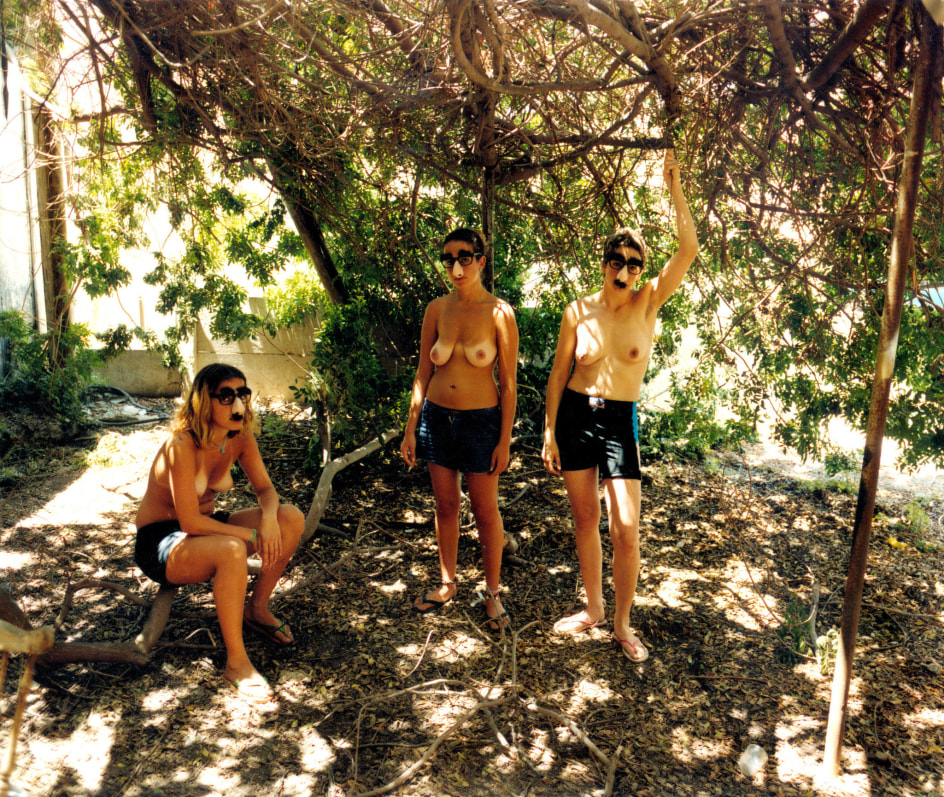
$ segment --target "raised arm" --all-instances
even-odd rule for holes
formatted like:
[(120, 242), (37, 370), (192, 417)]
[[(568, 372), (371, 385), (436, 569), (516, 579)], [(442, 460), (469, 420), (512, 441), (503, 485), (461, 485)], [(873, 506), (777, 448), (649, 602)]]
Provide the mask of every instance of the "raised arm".
[(666, 263), (658, 276), (652, 280), (653, 288), (649, 311), (656, 311), (661, 307), (681, 284), (699, 249), (699, 245), (694, 223), (681, 184), (679, 164), (672, 149), (665, 151), (664, 170), (664, 180), (669, 189), (676, 215), (678, 242), (678, 249)]
[(501, 419), (500, 439), (492, 456), (490, 472), (501, 473), (507, 468), (510, 460), (510, 447), (517, 400), (517, 385), (516, 381), (519, 335), (513, 310), (506, 302), (500, 301), (494, 313), (498, 351), (498, 378)]
[(573, 365), (576, 348), (576, 311), (573, 302), (567, 306), (563, 315), (553, 365), (548, 380), (546, 394), (546, 410), (542, 459), (548, 471), (559, 475), (561, 471), (560, 459), (556, 439), (556, 419), (563, 392), (570, 377)]

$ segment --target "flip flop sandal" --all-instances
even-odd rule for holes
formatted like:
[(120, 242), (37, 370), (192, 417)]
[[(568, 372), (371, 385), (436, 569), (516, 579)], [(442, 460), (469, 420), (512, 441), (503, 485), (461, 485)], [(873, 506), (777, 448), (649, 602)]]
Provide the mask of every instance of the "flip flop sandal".
[[(412, 609), (415, 613), (424, 614), (440, 610), (455, 598), (456, 592), (450, 597), (442, 601), (434, 599), (428, 597), (429, 593), (427, 592), (421, 596), (420, 604), (431, 604), (425, 608), (420, 608), (413, 604)], [(445, 581), (442, 586), (455, 585), (456, 581)]]
[[(633, 663), (641, 663), (646, 661), (649, 657), (649, 652), (640, 639), (635, 635), (635, 642), (629, 639), (622, 639), (614, 633), (612, 637), (617, 641), (624, 656)], [(626, 646), (635, 651), (641, 649), (642, 653), (635, 656), (631, 655)]]
[(289, 636), (291, 632), (285, 620), (281, 621), (276, 625), (265, 624), (248, 618), (244, 618), (243, 622), (246, 627), (266, 638), (274, 644), (280, 647), (286, 647), (294, 644), (294, 638), (283, 639), (277, 635)]
[(554, 629), (554, 633), (564, 636), (574, 636), (604, 624), (606, 620), (593, 621), (589, 620), (573, 620), (566, 626), (567, 630), (563, 629), (558, 629), (556, 623)]
[(248, 704), (256, 707), (277, 706), (275, 695), (265, 678), (258, 679), (252, 676), (241, 680), (233, 680), (223, 675), (222, 680), (234, 689), (240, 698)]
[[(492, 632), (499, 632), (504, 628), (510, 627), (511, 623), (511, 619), (509, 613), (502, 604), (503, 609), (500, 613), (493, 617), (488, 615), (486, 610), (487, 625)], [(501, 600), (500, 595), (501, 590), (492, 590), (486, 589), (485, 594), (492, 598), (493, 603)]]

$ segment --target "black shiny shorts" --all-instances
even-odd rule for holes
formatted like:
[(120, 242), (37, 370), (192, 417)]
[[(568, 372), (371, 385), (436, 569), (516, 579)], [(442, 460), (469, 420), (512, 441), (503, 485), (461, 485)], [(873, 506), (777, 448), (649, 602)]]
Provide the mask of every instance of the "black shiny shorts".
[(601, 478), (641, 479), (638, 442), (638, 418), (636, 402), (620, 401), (587, 395), (565, 388), (558, 410), (555, 429), (562, 470), (573, 471), (597, 467)]
[(426, 400), (423, 406), (417, 429), (417, 456), (429, 462), (464, 473), (490, 473), (492, 456), (500, 438), (501, 411), (498, 406), (483, 409), (463, 410), (448, 409)]
[[(170, 550), (177, 541), (187, 534), (181, 530), (179, 520), (173, 519), (148, 524), (138, 529), (135, 544), (134, 561), (147, 577), (164, 586), (174, 586), (166, 579), (166, 568)], [(219, 522), (226, 523), (230, 517), (230, 513), (218, 510), (210, 516)]]

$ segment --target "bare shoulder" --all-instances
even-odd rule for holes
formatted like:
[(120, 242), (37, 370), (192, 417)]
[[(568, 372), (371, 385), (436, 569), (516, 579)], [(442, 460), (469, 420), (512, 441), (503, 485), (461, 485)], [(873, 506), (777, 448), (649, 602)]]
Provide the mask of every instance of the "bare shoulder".
[(426, 309), (426, 316), (434, 317), (441, 313), (443, 308), (448, 304), (452, 293), (438, 297), (429, 302)]
[(493, 314), (497, 321), (507, 322), (514, 322), (515, 314), (513, 309), (510, 304), (506, 301), (497, 297), (493, 297)]
[(569, 314), (574, 320), (585, 317), (598, 311), (605, 306), (602, 291), (596, 293), (587, 295), (572, 301), (567, 307), (565, 311), (565, 315)]
[(171, 454), (180, 454), (195, 455), (197, 451), (197, 445), (192, 435), (186, 431), (179, 431), (174, 433), (167, 438), (162, 446), (161, 450)]

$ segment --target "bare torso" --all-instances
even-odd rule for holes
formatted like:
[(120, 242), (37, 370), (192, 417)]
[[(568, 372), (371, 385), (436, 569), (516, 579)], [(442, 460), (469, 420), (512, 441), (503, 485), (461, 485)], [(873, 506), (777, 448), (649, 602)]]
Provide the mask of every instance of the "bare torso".
[(188, 434), (181, 433), (167, 439), (160, 448), (150, 468), (146, 491), (139, 507), (135, 522), (138, 528), (151, 523), (177, 518), (170, 482), (170, 459), (172, 445), (191, 447), (195, 458), (194, 490), (197, 494), (200, 512), (206, 515), (213, 513), (216, 494), (234, 488), (230, 469), (242, 450), (239, 437), (227, 438), (223, 451), (216, 449), (200, 449)]
[(572, 390), (585, 394), (625, 401), (638, 401), (645, 373), (651, 353), (657, 313), (649, 311), (649, 286), (645, 285), (625, 302), (617, 306), (607, 305), (602, 291), (575, 301), (571, 306), (575, 319), (574, 369), (566, 385)]
[(494, 374), (498, 353), (498, 346), (495, 314), (500, 311), (501, 301), (488, 293), (481, 301), (469, 302), (460, 301), (454, 293), (436, 300), (432, 308), (436, 314), (436, 338), (429, 355), (435, 369), (428, 386), (426, 396), (433, 403), (452, 409), (478, 409), (496, 406), (500, 402)]

